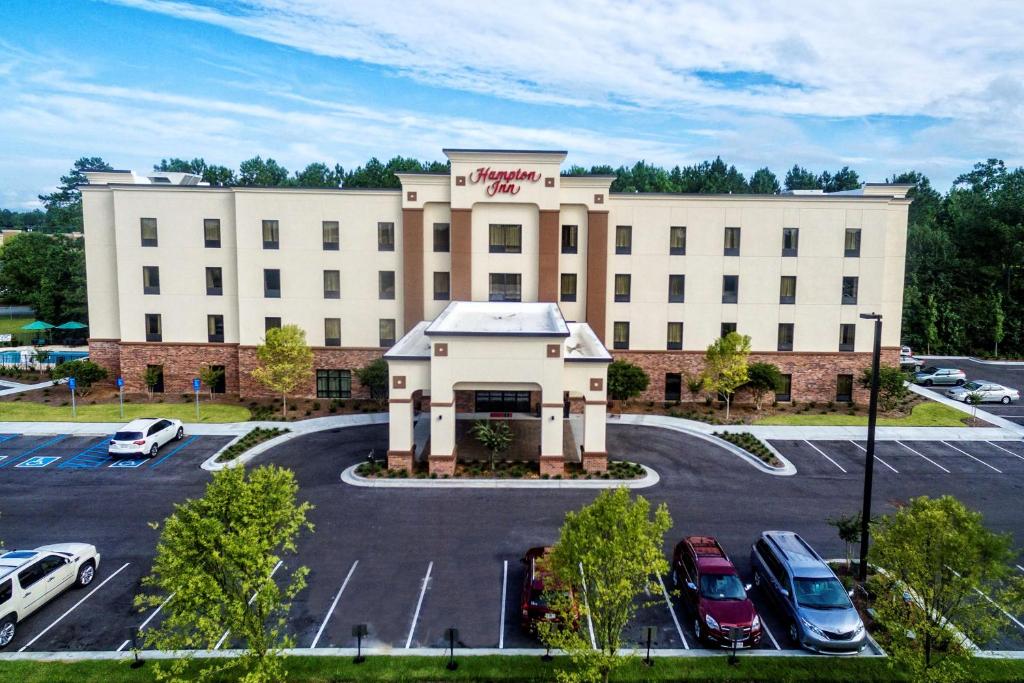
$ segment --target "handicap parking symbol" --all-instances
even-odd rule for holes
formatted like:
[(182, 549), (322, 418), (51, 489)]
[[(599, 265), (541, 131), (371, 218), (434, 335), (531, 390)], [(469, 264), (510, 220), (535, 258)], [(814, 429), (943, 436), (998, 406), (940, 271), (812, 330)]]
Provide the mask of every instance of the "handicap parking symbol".
[(116, 460), (109, 465), (110, 468), (137, 468), (141, 466), (146, 460), (123, 460)]
[(36, 456), (27, 459), (15, 466), (18, 468), (43, 468), (60, 459), (60, 456)]

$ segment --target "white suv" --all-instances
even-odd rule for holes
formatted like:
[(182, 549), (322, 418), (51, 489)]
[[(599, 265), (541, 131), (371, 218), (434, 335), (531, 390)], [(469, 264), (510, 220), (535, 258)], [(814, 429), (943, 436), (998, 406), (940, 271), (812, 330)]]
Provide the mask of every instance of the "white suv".
[(141, 418), (132, 421), (115, 433), (109, 443), (108, 450), (108, 455), (115, 457), (135, 456), (142, 457), (155, 457), (161, 447), (172, 441), (182, 439), (184, 435), (182, 421), (174, 419), (148, 418)]
[(82, 543), (64, 543), (44, 546), (31, 550), (14, 550), (0, 555), (0, 648), (6, 647), (14, 638), (17, 624), (71, 586), (84, 587), (92, 583), (100, 561), (100, 555), (93, 545)]

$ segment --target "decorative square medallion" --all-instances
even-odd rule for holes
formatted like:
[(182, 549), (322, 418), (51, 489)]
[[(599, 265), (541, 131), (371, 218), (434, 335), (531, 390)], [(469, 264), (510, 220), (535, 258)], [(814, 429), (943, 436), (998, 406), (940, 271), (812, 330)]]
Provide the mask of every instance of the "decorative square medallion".
[(603, 204), (604, 200), (604, 195), (602, 194), (595, 194), (594, 197), (594, 203), (597, 204)]
[(456, 176), (455, 178), (455, 182), (456, 186), (465, 186), (466, 184), (466, 177), (464, 176)]
[(447, 343), (434, 343), (434, 355), (437, 357), (446, 357), (448, 354), (448, 347)]
[(603, 378), (590, 378), (590, 391), (603, 391)]
[(547, 344), (547, 357), (552, 358), (560, 357), (561, 345), (559, 344)]
[(555, 181), (554, 177), (548, 177), (546, 178), (545, 179), (545, 187), (551, 188), (555, 186)]
[(418, 201), (417, 200), (417, 192), (415, 191), (407, 191), (407, 201), (412, 202)]
[(406, 380), (405, 376), (394, 376), (392, 379), (392, 383), (393, 388), (398, 389), (404, 389), (406, 385)]

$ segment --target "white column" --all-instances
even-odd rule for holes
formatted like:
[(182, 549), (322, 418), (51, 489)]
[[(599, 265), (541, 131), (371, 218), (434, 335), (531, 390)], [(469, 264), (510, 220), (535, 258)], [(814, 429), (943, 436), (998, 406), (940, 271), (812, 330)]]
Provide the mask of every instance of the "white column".
[(583, 448), (586, 453), (604, 453), (606, 449), (606, 402), (602, 401), (587, 402), (584, 409), (584, 425)]

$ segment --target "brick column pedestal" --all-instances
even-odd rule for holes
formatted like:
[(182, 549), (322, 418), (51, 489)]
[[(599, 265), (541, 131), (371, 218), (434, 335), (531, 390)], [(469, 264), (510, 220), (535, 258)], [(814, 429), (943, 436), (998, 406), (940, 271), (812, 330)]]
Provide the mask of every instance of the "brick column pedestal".
[(607, 471), (608, 461), (608, 457), (607, 452), (590, 452), (584, 451), (582, 454), (582, 465), (585, 472), (592, 473), (602, 473)]
[(406, 451), (399, 451), (389, 450), (387, 454), (387, 465), (389, 470), (405, 470), (410, 473), (412, 472), (414, 459), (414, 454), (412, 450)]
[(546, 475), (551, 477), (564, 475), (564, 456), (548, 456), (542, 455), (539, 460), (540, 464), (539, 469), (541, 476)]
[(431, 454), (428, 458), (429, 474), (439, 476), (455, 476), (456, 456), (454, 453), (447, 456)]

